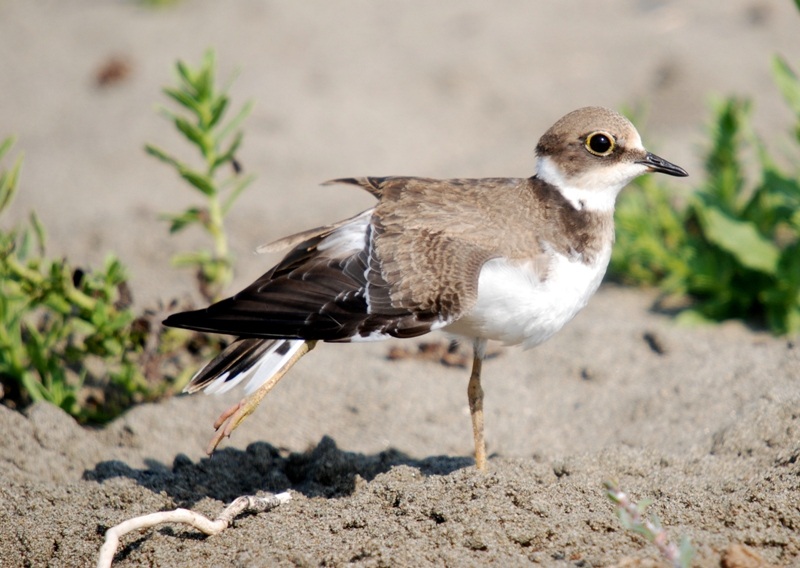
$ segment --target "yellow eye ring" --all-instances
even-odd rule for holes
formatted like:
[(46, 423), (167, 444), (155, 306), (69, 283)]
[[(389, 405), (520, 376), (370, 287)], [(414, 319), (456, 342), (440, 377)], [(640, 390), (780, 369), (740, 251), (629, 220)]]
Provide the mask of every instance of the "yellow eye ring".
[(601, 131), (597, 131), (588, 135), (585, 140), (585, 148), (592, 154), (601, 157), (609, 156), (616, 149), (616, 142), (614, 137), (609, 133)]

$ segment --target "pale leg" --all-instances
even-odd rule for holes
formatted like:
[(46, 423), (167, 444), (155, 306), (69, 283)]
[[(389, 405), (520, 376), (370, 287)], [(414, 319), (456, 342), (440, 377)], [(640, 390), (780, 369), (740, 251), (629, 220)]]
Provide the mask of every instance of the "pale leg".
[(473, 364), (468, 386), (468, 398), (471, 415), (475, 449), (475, 460), (476, 468), (481, 471), (485, 471), (486, 467), (486, 451), (484, 433), (483, 392), (481, 385), (481, 373), (483, 357), (485, 353), (486, 344), (486, 340), (476, 340), (474, 346), (474, 351)]
[(216, 432), (206, 451), (210, 456), (224, 437), (229, 437), (244, 419), (256, 409), (263, 399), (277, 384), (293, 365), (297, 363), (301, 358), (315, 347), (316, 341), (306, 341), (303, 345), (275, 374), (253, 393), (231, 407), (221, 414), (214, 424)]

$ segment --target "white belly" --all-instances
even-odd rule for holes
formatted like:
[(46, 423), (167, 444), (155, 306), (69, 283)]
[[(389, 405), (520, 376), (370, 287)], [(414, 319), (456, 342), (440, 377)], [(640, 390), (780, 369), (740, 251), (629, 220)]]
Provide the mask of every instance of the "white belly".
[(557, 253), (546, 278), (542, 281), (530, 264), (513, 263), (504, 259), (494, 259), (487, 262), (480, 272), (477, 304), (469, 313), (445, 328), (449, 332), (471, 338), (481, 338), (500, 341), (508, 345), (522, 344), (526, 349), (542, 343), (559, 330), (583, 308), (597, 289), (605, 272), (610, 256), (610, 247), (588, 265), (577, 259), (571, 259)]

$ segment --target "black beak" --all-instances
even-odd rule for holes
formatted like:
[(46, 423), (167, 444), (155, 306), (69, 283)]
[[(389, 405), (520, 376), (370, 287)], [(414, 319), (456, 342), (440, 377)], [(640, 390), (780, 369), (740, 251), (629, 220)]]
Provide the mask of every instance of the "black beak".
[(658, 172), (673, 176), (682, 177), (688, 176), (688, 173), (682, 168), (654, 154), (647, 152), (644, 158), (636, 161), (637, 164), (641, 164), (647, 166), (649, 172)]

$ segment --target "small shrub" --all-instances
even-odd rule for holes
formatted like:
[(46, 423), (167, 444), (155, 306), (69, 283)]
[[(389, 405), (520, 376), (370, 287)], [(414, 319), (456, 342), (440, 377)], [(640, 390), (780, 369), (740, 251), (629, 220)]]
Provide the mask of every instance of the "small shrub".
[[(749, 320), (767, 326), (776, 334), (797, 333), (800, 329), (800, 170), (785, 171), (769, 154), (764, 144), (750, 128), (751, 105), (747, 101), (731, 98), (715, 104), (711, 129), (711, 143), (705, 161), (706, 180), (681, 205), (670, 199), (667, 191), (655, 178), (644, 178), (620, 198), (617, 213), (617, 245), (612, 256), (611, 273), (623, 282), (644, 285), (657, 285), (667, 294), (691, 297), (691, 307), (681, 316), (685, 319), (717, 321), (734, 318)], [(783, 59), (776, 58), (773, 67), (776, 82), (796, 116), (795, 137), (800, 146), (800, 82)], [(754, 182), (748, 179), (748, 150), (752, 150), (760, 178)], [(800, 153), (789, 162), (800, 163)]]
[[(85, 271), (71, 266), (66, 260), (47, 258), (46, 253), (45, 230), (33, 212), (27, 225), (0, 232), (0, 380), (4, 402), (14, 406), (40, 400), (50, 401), (82, 421), (102, 421), (113, 417), (133, 402), (149, 397), (152, 391), (139, 367), (148, 329), (146, 325), (133, 325), (137, 319), (131, 311), (125, 269), (115, 257), (109, 257), (101, 270)], [(22, 161), (20, 156), (10, 168), (0, 172), (0, 215), (8, 208), (16, 192)], [(13, 142), (9, 137), (0, 146), (0, 161), (11, 148)]]
[[(173, 167), (184, 181), (204, 198), (204, 204), (191, 207), (181, 213), (164, 215), (170, 223), (170, 232), (174, 233), (195, 225), (201, 227), (211, 238), (214, 249), (189, 252), (177, 255), (172, 259), (175, 265), (196, 268), (201, 293), (209, 301), (217, 299), (222, 290), (231, 280), (233, 260), (228, 247), (224, 224), (224, 218), (240, 194), (253, 180), (252, 176), (239, 176), (240, 168), (235, 156), (244, 136), (239, 127), (251, 110), (252, 104), (246, 103), (229, 123), (222, 123), (230, 102), (226, 89), (215, 86), (216, 64), (213, 51), (207, 51), (199, 68), (192, 69), (181, 61), (177, 62), (178, 86), (166, 88), (162, 91), (182, 108), (181, 114), (161, 109), (199, 154), (200, 165), (195, 167), (181, 161), (154, 145), (146, 145), (147, 152)], [(224, 167), (232, 171), (226, 178), (221, 176)]]

